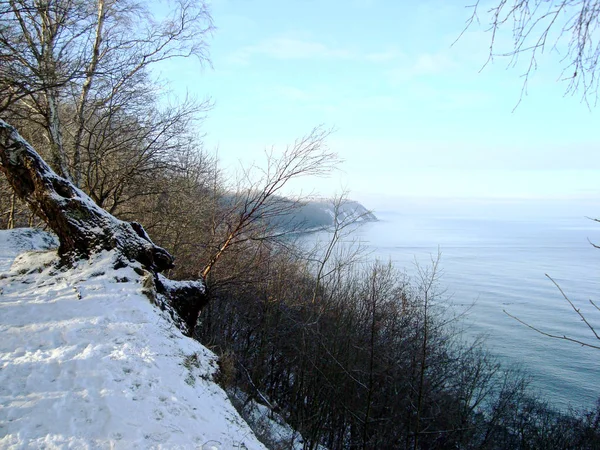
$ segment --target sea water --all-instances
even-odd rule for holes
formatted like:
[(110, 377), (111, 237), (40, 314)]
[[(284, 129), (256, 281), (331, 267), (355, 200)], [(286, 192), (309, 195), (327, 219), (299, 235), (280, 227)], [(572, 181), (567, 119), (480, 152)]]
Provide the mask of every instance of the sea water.
[(589, 303), (590, 298), (600, 306), (600, 249), (595, 249), (590, 242), (600, 243), (600, 225), (581, 214), (588, 208), (554, 208), (548, 203), (541, 212), (537, 203), (527, 202), (516, 205), (498, 204), (458, 205), (413, 203), (375, 211), (380, 221), (366, 224), (355, 231), (355, 236), (372, 251), (371, 257), (391, 262), (414, 277), (417, 265), (426, 266), (440, 254), (441, 279), (439, 284), (446, 302), (451, 303), (458, 313), (467, 311), (461, 321), (467, 337), (486, 336), (486, 347), (506, 365), (519, 365), (533, 378), (532, 387), (552, 404), (559, 407), (589, 408), (594, 406), (600, 394), (600, 350), (544, 336), (511, 318), (508, 313), (546, 333), (573, 338), (600, 346), (599, 342), (546, 274), (559, 285), (566, 295), (600, 333), (600, 312)]

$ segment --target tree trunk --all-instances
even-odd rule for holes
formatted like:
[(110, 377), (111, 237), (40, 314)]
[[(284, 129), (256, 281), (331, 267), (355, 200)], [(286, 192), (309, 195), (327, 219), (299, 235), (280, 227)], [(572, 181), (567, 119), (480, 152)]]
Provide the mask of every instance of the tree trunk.
[(16, 200), (16, 194), (13, 193), (11, 196), (10, 207), (9, 212), (9, 216), (7, 225), (7, 229), (14, 229), (15, 221)]
[(100, 55), (100, 47), (102, 40), (102, 35), (106, 11), (105, 10), (105, 4), (104, 0), (98, 0), (97, 5), (97, 20), (95, 40), (92, 53), (92, 57), (86, 72), (86, 77), (82, 87), (79, 101), (76, 112), (76, 119), (77, 128), (74, 139), (74, 154), (73, 158), (74, 174), (73, 182), (77, 187), (81, 187), (81, 145), (85, 124), (84, 113), (88, 97), (97, 68)]

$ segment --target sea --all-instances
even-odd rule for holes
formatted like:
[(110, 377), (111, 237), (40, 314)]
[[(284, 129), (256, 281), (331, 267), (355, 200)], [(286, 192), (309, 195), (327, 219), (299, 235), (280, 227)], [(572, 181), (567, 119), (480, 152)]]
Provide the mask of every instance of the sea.
[(351, 240), (358, 240), (369, 252), (368, 258), (392, 263), (411, 277), (417, 277), (418, 266), (427, 267), (439, 256), (440, 279), (438, 288), (442, 299), (460, 317), (460, 326), (468, 340), (484, 336), (486, 347), (507, 367), (519, 367), (531, 376), (531, 389), (557, 408), (593, 408), (600, 397), (600, 350), (545, 336), (512, 318), (509, 314), (545, 333), (567, 337), (600, 346), (600, 342), (567, 300), (566, 296), (600, 335), (600, 311), (591, 304), (590, 299), (600, 306), (600, 250), (593, 247), (592, 243), (600, 244), (600, 224), (588, 217), (600, 212), (598, 203), (582, 200), (482, 200), (476, 201), (454, 200), (412, 200), (393, 202), (374, 210), (379, 221), (364, 224), (352, 232)]

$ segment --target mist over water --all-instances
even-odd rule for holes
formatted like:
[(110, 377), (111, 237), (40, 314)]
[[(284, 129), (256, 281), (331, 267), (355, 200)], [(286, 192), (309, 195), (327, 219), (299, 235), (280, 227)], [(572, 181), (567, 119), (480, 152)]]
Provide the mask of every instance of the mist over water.
[(510, 318), (503, 310), (544, 331), (594, 343), (593, 335), (565, 300), (546, 274), (550, 275), (593, 324), (600, 326), (600, 313), (588, 302), (589, 298), (600, 304), (599, 287), (600, 249), (594, 249), (590, 242), (600, 242), (600, 224), (585, 217), (600, 210), (588, 202), (561, 201), (489, 202), (421, 202), (413, 201), (376, 211), (379, 222), (366, 224), (356, 231), (356, 236), (373, 252), (372, 257), (391, 261), (410, 275), (416, 273), (415, 262), (426, 266), (440, 251), (442, 275), (440, 287), (445, 290), (446, 301), (453, 303), (457, 313), (473, 305), (462, 321), (467, 337), (486, 336), (486, 346), (506, 364), (520, 364), (533, 378), (533, 385), (548, 401), (559, 407), (592, 407), (600, 395), (600, 350), (582, 347), (576, 344), (545, 337)]

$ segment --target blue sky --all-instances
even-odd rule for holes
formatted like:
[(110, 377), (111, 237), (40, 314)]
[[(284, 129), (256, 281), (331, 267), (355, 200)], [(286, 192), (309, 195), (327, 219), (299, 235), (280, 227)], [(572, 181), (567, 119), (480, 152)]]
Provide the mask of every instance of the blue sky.
[[(162, 76), (171, 81), (175, 93), (189, 92), (200, 97), (210, 96), (215, 104), (204, 125), (206, 149), (218, 149), (219, 159), (230, 173), (241, 164), (263, 163), (265, 147), (282, 148), (320, 124), (337, 129), (327, 143), (344, 161), (339, 171), (326, 180), (300, 180), (289, 188), (328, 196), (348, 188), (352, 197), (368, 201), (383, 197), (546, 198), (597, 197), (600, 192), (600, 138), (595, 130), (598, 112), (590, 109), (578, 97), (564, 96), (566, 85), (561, 81), (560, 55), (550, 52), (539, 60), (540, 66), (529, 84), (528, 93), (515, 110), (520, 97), (525, 58), (509, 68), (510, 60), (499, 58), (482, 69), (489, 51), (490, 36), (484, 32), (485, 24), (473, 27), (454, 44), (469, 16), (468, 1), (421, 0), (417, 1), (367, 0), (213, 0), (212, 13), (217, 29), (210, 45), (212, 68), (201, 68), (195, 60), (180, 60), (162, 68)], [(499, 50), (509, 48), (510, 32), (498, 36)]]

